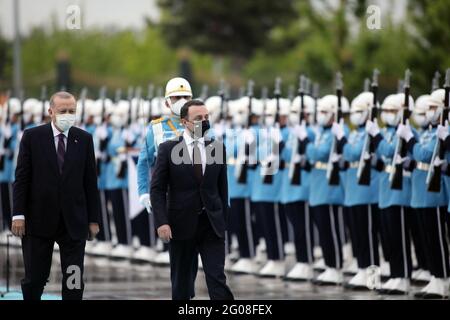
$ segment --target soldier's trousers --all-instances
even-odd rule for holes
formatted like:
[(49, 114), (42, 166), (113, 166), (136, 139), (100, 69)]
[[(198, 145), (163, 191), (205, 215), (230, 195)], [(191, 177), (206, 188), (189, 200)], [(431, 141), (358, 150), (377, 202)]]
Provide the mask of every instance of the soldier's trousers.
[(112, 209), (118, 242), (118, 244), (131, 245), (131, 225), (128, 213), (127, 196), (127, 189), (115, 189), (111, 190), (106, 190), (105, 193), (107, 201), (111, 201)]
[(287, 222), (283, 211), (279, 209), (279, 205), (272, 202), (254, 202), (254, 204), (257, 216), (261, 223), (263, 236), (266, 242), (267, 254), (269, 260), (280, 260), (284, 259), (284, 248), (283, 233), (287, 235)]
[(410, 207), (396, 206), (392, 206), (380, 210), (381, 214), (380, 229), (389, 243), (389, 252), (390, 278), (410, 278), (412, 269), (410, 236), (409, 233), (409, 221), (413, 215), (413, 211)]
[(153, 219), (153, 215), (149, 214), (145, 208), (135, 217), (131, 221), (132, 235), (138, 237), (141, 245), (145, 246), (152, 247), (156, 244), (156, 239), (155, 228)]
[(0, 209), (2, 210), (2, 217), (0, 217), (2, 222), (2, 225), (0, 225), (0, 231), (3, 230), (10, 230), (11, 226), (11, 207), (12, 187), (10, 183), (6, 182), (2, 182), (1, 184), (0, 182), (0, 197), (1, 205)]
[(296, 261), (303, 263), (313, 263), (314, 258), (313, 253), (313, 221), (308, 204), (303, 201), (296, 201), (298, 202), (288, 203), (284, 205), (284, 211), (286, 214), (293, 227), (294, 235), (294, 241), (296, 253)]
[(449, 269), (449, 252), (446, 234), (446, 221), (448, 213), (447, 212), (446, 207), (429, 208), (415, 209), (418, 211), (420, 222), (420, 226), (424, 229), (426, 250), (429, 254), (429, 259), (430, 273), (437, 278), (446, 278), (450, 276)]
[(352, 239), (354, 249), (354, 253), (358, 264), (358, 268), (363, 269), (373, 265), (379, 265), (378, 236), (378, 232), (379, 218), (377, 205), (371, 204), (365, 205), (357, 205), (348, 207), (349, 213), (349, 223), (350, 233), (355, 235)]
[(343, 265), (342, 244), (340, 233), (341, 228), (339, 216), (339, 207), (335, 205), (321, 205), (310, 207), (313, 213), (314, 221), (319, 233), (319, 240), (326, 266), (332, 268), (341, 269)]
[(106, 241), (110, 242), (111, 240), (111, 231), (109, 213), (108, 213), (106, 196), (105, 194), (105, 190), (99, 190), (100, 206), (101, 211), (100, 214), (99, 228), (99, 232), (96, 237), (98, 241)]
[(417, 269), (430, 270), (429, 262), (431, 259), (430, 254), (426, 247), (426, 238), (425, 229), (421, 226), (422, 222), (421, 215), (421, 211), (416, 209), (412, 209), (409, 226), (410, 226), (410, 233), (414, 248), (414, 250), (417, 262)]
[(255, 247), (257, 243), (258, 239), (256, 237), (254, 225), (256, 220), (252, 216), (249, 199), (239, 198), (241, 199), (230, 199), (230, 219), (230, 225), (232, 225), (234, 230), (232, 231), (236, 234), (239, 248), (240, 258), (253, 258), (255, 255)]

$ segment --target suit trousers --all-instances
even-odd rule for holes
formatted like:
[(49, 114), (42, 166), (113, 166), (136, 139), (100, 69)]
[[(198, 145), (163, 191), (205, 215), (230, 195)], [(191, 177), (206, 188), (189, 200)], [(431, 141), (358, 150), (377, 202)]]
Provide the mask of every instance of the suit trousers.
[(24, 300), (40, 300), (43, 291), (50, 274), (54, 244), (56, 242), (59, 246), (60, 252), (62, 279), (62, 300), (81, 300), (83, 295), (84, 287), (83, 277), (85, 248), (86, 240), (75, 240), (71, 239), (65, 227), (62, 217), (56, 234), (48, 238), (26, 235), (22, 239), (22, 248), (25, 270), (25, 277), (21, 282), (22, 291)]
[(206, 212), (203, 211), (200, 215), (195, 235), (193, 238), (184, 240), (171, 240), (169, 245), (172, 291), (172, 299), (177, 300), (187, 300), (191, 297), (192, 289), (192, 277), (194, 265), (193, 262), (199, 253), (201, 257), (210, 299), (215, 300), (230, 300), (234, 299), (233, 295), (226, 283), (226, 278), (224, 270), (225, 254), (225, 239), (218, 237), (212, 227)]

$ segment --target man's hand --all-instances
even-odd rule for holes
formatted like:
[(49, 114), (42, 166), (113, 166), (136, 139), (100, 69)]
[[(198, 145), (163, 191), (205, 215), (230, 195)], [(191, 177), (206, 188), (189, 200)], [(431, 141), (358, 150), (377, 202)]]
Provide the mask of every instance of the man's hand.
[(380, 133), (380, 130), (378, 126), (378, 123), (375, 121), (368, 120), (366, 123), (366, 127), (365, 128), (367, 133), (372, 137), (374, 137)]
[(167, 224), (160, 226), (157, 230), (158, 235), (161, 240), (166, 243), (170, 241), (171, 238), (172, 240), (172, 235), (170, 226)]
[(343, 125), (343, 123), (342, 121), (339, 123), (334, 122), (331, 130), (333, 134), (337, 139), (337, 140), (341, 140), (344, 137), (345, 133)]
[(11, 230), (13, 234), (14, 235), (21, 238), (25, 235), (25, 220), (21, 219), (17, 219), (12, 221), (12, 230)]
[(99, 232), (99, 225), (96, 223), (90, 223), (89, 226), (89, 236), (88, 240), (91, 241), (94, 239)]
[(401, 124), (400, 123), (396, 132), (397, 136), (404, 139), (407, 143), (412, 137), (413, 139), (413, 134), (410, 126), (408, 121), (407, 119), (407, 123), (405, 125)]

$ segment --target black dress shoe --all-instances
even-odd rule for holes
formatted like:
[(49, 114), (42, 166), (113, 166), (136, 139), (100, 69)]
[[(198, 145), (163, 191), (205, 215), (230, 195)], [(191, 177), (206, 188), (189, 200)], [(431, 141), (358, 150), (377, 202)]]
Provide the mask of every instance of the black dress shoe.
[(415, 298), (422, 299), (427, 293), (423, 291), (418, 291), (420, 292), (416, 292), (414, 295)]
[(407, 295), (408, 293), (404, 291), (396, 289), (391, 289), (393, 290), (386, 290), (388, 291), (384, 294), (391, 295)]
[(442, 295), (434, 293), (426, 293), (420, 298), (423, 299), (445, 299), (446, 297)]

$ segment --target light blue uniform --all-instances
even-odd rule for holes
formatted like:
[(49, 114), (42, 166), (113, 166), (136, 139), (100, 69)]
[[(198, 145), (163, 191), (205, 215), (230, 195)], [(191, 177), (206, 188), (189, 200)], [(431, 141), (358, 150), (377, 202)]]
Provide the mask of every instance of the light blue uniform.
[(252, 182), (250, 194), (250, 198), (252, 202), (272, 202), (274, 203), (278, 201), (278, 193), (281, 186), (281, 177), (282, 179), (281, 171), (283, 170), (278, 170), (272, 177), (272, 183), (265, 184), (263, 182), (264, 176), (260, 174), (262, 168), (259, 161), (267, 158), (270, 153), (271, 147), (271, 141), (268, 128), (262, 130), (258, 130), (258, 142), (256, 150), (257, 155), (258, 159), (258, 164), (255, 170), (252, 178)]
[[(157, 148), (155, 144), (155, 134), (153, 128), (153, 126), (160, 124), (162, 129), (161, 140), (166, 141), (175, 138), (177, 134), (181, 135), (184, 129), (180, 124), (179, 118), (174, 116), (163, 117), (153, 121), (148, 127), (148, 131), (145, 140), (142, 144), (137, 166), (137, 175), (138, 191), (139, 195), (149, 193), (150, 179), (151, 181), (150, 171), (155, 162), (157, 154)], [(171, 123), (176, 130), (172, 130)]]
[[(250, 183), (252, 180), (248, 178), (245, 184), (243, 183), (239, 183), (235, 175), (236, 166), (235, 162), (238, 156), (239, 149), (244, 147), (245, 142), (242, 136), (243, 131), (240, 127), (226, 130), (225, 141), (225, 145), (228, 159), (227, 164), (228, 190), (229, 199), (239, 199), (248, 198), (250, 195)], [(249, 174), (251, 170), (247, 170), (247, 174)]]
[(119, 162), (115, 160), (119, 154), (117, 150), (118, 148), (125, 147), (125, 141), (122, 136), (122, 129), (113, 129), (111, 138), (109, 142), (106, 150), (107, 154), (111, 159), (106, 165), (106, 170), (105, 188), (106, 190), (125, 189), (128, 187), (128, 179), (127, 177), (128, 173), (126, 172), (123, 178), (117, 177), (118, 169)]
[[(402, 190), (394, 190), (390, 188), (389, 173), (385, 170), (379, 173), (379, 208), (382, 209), (392, 206), (410, 206), (411, 192), (411, 180), (410, 175), (406, 174), (403, 175)], [(396, 129), (393, 127), (386, 127), (381, 130), (381, 135), (383, 139), (379, 142), (376, 152), (377, 156), (384, 162), (386, 168), (392, 165), (392, 159), (394, 155), (396, 146), (398, 140), (396, 136)]]
[(11, 133), (10, 142), (7, 149), (5, 150), (4, 163), (4, 167), (0, 174), (0, 183), (10, 183), (14, 181), (15, 170), (14, 155), (18, 142), (19, 124), (13, 123), (11, 126)]
[[(286, 161), (286, 166), (282, 173), (282, 179), (281, 186), (279, 194), (279, 202), (283, 204), (291, 203), (301, 201), (308, 201), (309, 193), (309, 178), (310, 172), (302, 169), (301, 172), (301, 184), (297, 185), (293, 185), (289, 176), (289, 163), (291, 162), (292, 152), (297, 150), (293, 150), (296, 144), (297, 136), (289, 129), (288, 136), (284, 149), (281, 155), (282, 160)], [(307, 130), (308, 141), (314, 141), (314, 133), (312, 129), (308, 125)]]
[(414, 145), (412, 150), (413, 158), (417, 161), (418, 165), (412, 174), (412, 186), (411, 207), (416, 208), (425, 208), (443, 206), (448, 205), (448, 201), (445, 190), (444, 182), (441, 178), (441, 188), (440, 192), (427, 192), (426, 178), (429, 170), (423, 170), (419, 168), (420, 163), (430, 164), (436, 143), (436, 128), (430, 128), (432, 129), (423, 130), (420, 135), (418, 140)]
[[(98, 180), (98, 189), (100, 190), (104, 190), (106, 189), (107, 171), (108, 166), (111, 160), (110, 157), (107, 157), (107, 161), (102, 161), (100, 164)], [(107, 125), (106, 129), (107, 131), (107, 135), (105, 139), (110, 140), (112, 136), (113, 130), (111, 125)], [(96, 137), (94, 132), (93, 138), (94, 136), (94, 148), (95, 150), (99, 150), (99, 145), (100, 141)], [(107, 149), (106, 148), (105, 153), (107, 153)]]
[(360, 159), (366, 136), (365, 127), (360, 127), (351, 132), (348, 138), (348, 140), (343, 150), (343, 156), (344, 160), (349, 162), (350, 166), (346, 172), (345, 185), (345, 197), (344, 206), (350, 206), (372, 204), (376, 204), (378, 201), (378, 172), (372, 168), (371, 173), (371, 178), (370, 185), (366, 186), (358, 184), (357, 172)]
[[(336, 186), (329, 185), (326, 175), (327, 171), (325, 167), (328, 161), (332, 144), (334, 138), (330, 127), (320, 127), (319, 133), (315, 138), (314, 143), (309, 143), (306, 150), (307, 158), (313, 166), (309, 178), (310, 186), (315, 186), (309, 190), (309, 206), (330, 205), (342, 205), (344, 202), (344, 189), (345, 173), (340, 173), (340, 184)], [(316, 168), (315, 165), (319, 165), (323, 168)]]

